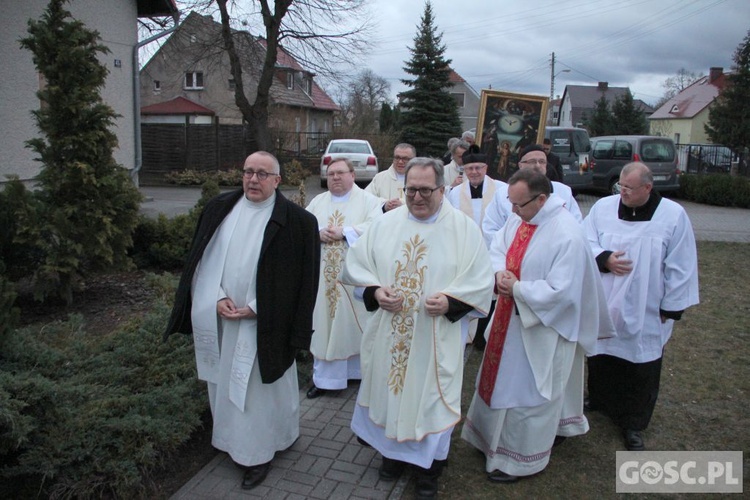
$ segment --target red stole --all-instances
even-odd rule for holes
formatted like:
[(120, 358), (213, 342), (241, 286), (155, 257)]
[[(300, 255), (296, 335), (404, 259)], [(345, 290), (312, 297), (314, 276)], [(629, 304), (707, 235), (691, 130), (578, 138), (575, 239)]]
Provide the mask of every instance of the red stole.
[[(481, 398), (489, 406), (496, 381), (510, 319), (515, 307), (514, 299), (510, 297), (500, 296), (497, 301), (491, 330), (484, 356), (478, 391)], [(538, 226), (522, 222), (518, 229), (506, 255), (506, 269), (511, 272), (520, 280), (521, 264), (527, 248), (532, 237)]]

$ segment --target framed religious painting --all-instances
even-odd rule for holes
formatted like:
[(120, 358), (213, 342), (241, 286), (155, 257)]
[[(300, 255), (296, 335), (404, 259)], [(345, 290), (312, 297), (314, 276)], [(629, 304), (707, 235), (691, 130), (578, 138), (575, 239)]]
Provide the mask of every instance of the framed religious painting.
[(482, 153), (487, 154), (488, 166), (488, 175), (505, 182), (517, 169), (519, 153), (529, 144), (542, 143), (544, 135), (544, 126), (547, 114), (548, 98), (543, 96), (482, 89), (476, 139)]

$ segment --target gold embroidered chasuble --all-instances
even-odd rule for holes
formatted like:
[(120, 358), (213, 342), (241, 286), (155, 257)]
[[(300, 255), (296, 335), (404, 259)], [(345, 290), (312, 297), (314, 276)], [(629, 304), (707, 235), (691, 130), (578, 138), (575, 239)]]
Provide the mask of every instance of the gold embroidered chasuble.
[[(346, 239), (321, 244), (321, 276), (313, 319), (314, 334), (311, 343), (310, 351), (316, 358), (328, 361), (343, 359), (359, 354), (362, 328), (361, 323), (366, 316), (364, 305), (353, 297), (353, 287), (345, 287), (338, 280), (349, 245)], [(319, 227), (339, 227), (352, 228), (356, 236), (361, 235), (373, 220), (382, 214), (381, 207), (382, 201), (375, 196), (365, 192), (355, 184), (347, 198), (336, 198), (329, 192), (322, 193), (314, 198), (306, 209), (318, 218)]]
[(388, 438), (400, 441), (422, 439), (425, 435), (444, 431), (457, 423), (461, 415), (460, 402), (463, 368), (463, 351), (460, 320), (452, 324), (445, 316), (431, 317), (424, 311), (425, 298), (439, 292), (469, 305), (484, 315), (489, 309), (494, 281), (488, 254), (478, 227), (471, 219), (444, 201), (433, 224), (410, 219), (408, 209), (404, 206), (387, 213), (372, 223), (367, 231), (349, 251), (341, 278), (342, 282), (359, 287), (376, 286), (390, 286), (405, 297), (402, 310), (394, 314), (378, 308), (364, 327), (361, 350), (362, 379), (357, 403), (368, 408), (369, 418), (377, 425), (383, 427)]

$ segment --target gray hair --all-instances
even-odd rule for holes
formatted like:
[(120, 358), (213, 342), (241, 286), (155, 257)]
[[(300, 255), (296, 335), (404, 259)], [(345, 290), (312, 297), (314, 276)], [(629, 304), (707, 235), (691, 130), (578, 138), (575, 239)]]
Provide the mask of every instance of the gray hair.
[(447, 142), (447, 146), (449, 150), (453, 147), (453, 145), (461, 140), (462, 139), (460, 139), (456, 137), (451, 137)]
[(456, 149), (460, 148), (458, 147), (465, 149), (463, 150), (468, 150), (471, 146), (469, 143), (463, 140), (459, 140), (458, 142), (454, 143), (450, 150), (451, 153), (455, 153)]
[[(255, 154), (269, 158), (272, 160), (274, 167), (274, 174), (280, 174), (280, 164), (277, 158), (272, 154), (266, 151), (259, 150), (255, 152), (248, 156), (248, 158), (254, 154)], [(247, 162), (247, 157), (246, 160)]]
[(394, 147), (394, 155), (396, 149), (410, 149), (415, 156), (416, 156), (416, 149), (413, 145), (406, 143), (400, 143)]
[(405, 179), (407, 179), (410, 170), (414, 167), (421, 167), (430, 168), (434, 171), (436, 182), (436, 187), (440, 187), (444, 185), (444, 173), (443, 162), (439, 159), (424, 157), (415, 157), (408, 162), (405, 168)]
[(475, 134), (470, 131), (466, 131), (462, 133), (461, 139), (465, 141), (468, 139), (474, 140), (475, 138)]
[(646, 164), (639, 162), (632, 162), (625, 165), (622, 169), (620, 176), (624, 176), (628, 175), (634, 171), (639, 173), (639, 179), (642, 184), (649, 184), (653, 185), (653, 175), (650, 169)]

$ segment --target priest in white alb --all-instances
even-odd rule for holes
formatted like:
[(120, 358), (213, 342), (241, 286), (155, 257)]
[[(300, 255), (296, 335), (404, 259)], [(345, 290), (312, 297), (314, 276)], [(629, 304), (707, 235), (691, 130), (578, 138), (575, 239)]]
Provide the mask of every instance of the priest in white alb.
[(646, 164), (635, 162), (622, 167), (619, 184), (620, 194), (603, 198), (594, 204), (583, 224), (599, 267), (610, 313), (618, 334), (616, 338), (602, 340), (597, 343), (596, 354), (588, 359), (588, 409), (605, 411), (622, 430), (626, 450), (637, 451), (646, 449), (642, 433), (647, 428), (657, 400), (664, 348), (671, 336), (675, 321), (680, 320), (684, 310), (699, 302), (696, 244), (690, 220), (682, 207), (677, 203), (662, 197), (653, 189), (653, 175)]
[(545, 175), (530, 169), (521, 169), (508, 180), (508, 198), (514, 214), (494, 238), (490, 250), (498, 299), (474, 395), (462, 431), (462, 437), (485, 454), (485, 468), (491, 482), (510, 483), (539, 472), (547, 466), (555, 440), (588, 432), (589, 427), (583, 412), (583, 373), (584, 353), (593, 351), (598, 336), (612, 336), (612, 328), (596, 266), (581, 226), (565, 208), (560, 197), (550, 196), (550, 185)]
[(313, 374), (313, 385), (307, 392), (308, 399), (317, 398), (329, 390), (346, 389), (348, 380), (357, 380), (361, 379), (359, 354), (362, 332), (362, 325), (367, 315), (362, 301), (353, 299), (353, 287), (345, 286), (338, 281), (347, 250), (364, 232), (372, 220), (381, 215), (382, 200), (358, 187), (355, 183), (354, 163), (344, 158), (337, 158), (327, 166), (328, 191), (320, 194), (311, 201), (307, 208), (318, 220), (321, 243), (321, 276), (313, 318), (313, 334), (310, 350), (314, 357)]
[(417, 497), (432, 498), (437, 494), (437, 480), (449, 451), (451, 432), (461, 418), (461, 395), (464, 343), (462, 324), (469, 315), (484, 316), (489, 308), (493, 283), (489, 258), (478, 227), (470, 218), (443, 201), (444, 191), (442, 161), (426, 158), (416, 158), (408, 163), (405, 174), (406, 206), (394, 210), (375, 220), (347, 254), (341, 281), (361, 289), (366, 308), (373, 312), (365, 327), (361, 349), (362, 380), (352, 420), (352, 429), (359, 438), (373, 446), (384, 457), (379, 473), (382, 480), (394, 480), (408, 463), (417, 466)]
[(412, 145), (405, 143), (401, 143), (394, 148), (392, 165), (388, 169), (378, 173), (366, 187), (366, 191), (382, 199), (383, 203), (382, 211), (386, 212), (402, 206), (405, 200), (404, 193), (404, 174), (407, 163), (416, 156), (416, 149)]

